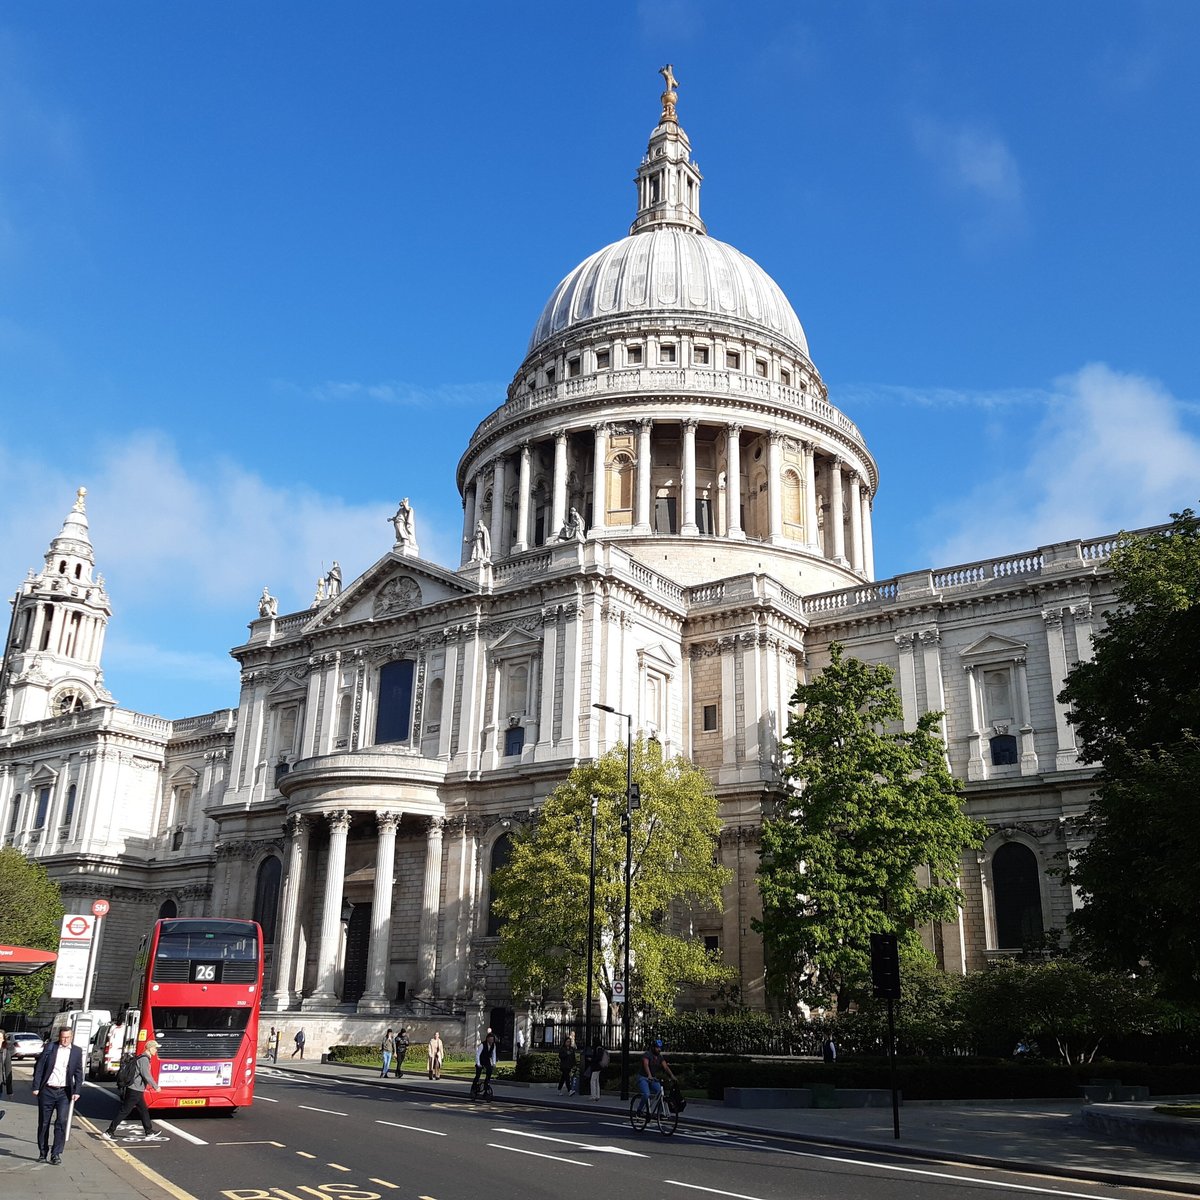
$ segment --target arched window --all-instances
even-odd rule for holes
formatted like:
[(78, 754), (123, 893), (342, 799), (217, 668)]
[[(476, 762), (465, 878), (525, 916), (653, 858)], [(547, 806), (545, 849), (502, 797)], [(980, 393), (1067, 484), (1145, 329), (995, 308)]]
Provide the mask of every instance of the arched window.
[(161, 904), (158, 914), (158, 919), (173, 919), (177, 917), (178, 913), (176, 902), (172, 899), (168, 899)]
[(501, 928), (505, 920), (495, 911), (491, 888), (491, 881), (497, 870), (507, 865), (511, 857), (512, 835), (506, 833), (497, 839), (492, 848), (489, 872), (489, 905), (487, 927), (487, 937), (498, 936)]
[(440, 677), (433, 680), (429, 686), (425, 711), (426, 731), (431, 724), (440, 726), (444, 696), (444, 680)]
[(348, 748), (351, 733), (353, 709), (353, 696), (349, 691), (341, 696), (339, 701), (336, 744), (336, 748), (343, 749)]
[(281, 860), (275, 856), (270, 856), (261, 863), (257, 873), (253, 917), (262, 928), (264, 944), (270, 945), (275, 943), (276, 926), (279, 901), (282, 867)]
[(634, 489), (634, 463), (630, 454), (620, 453), (613, 458), (610, 464), (610, 510), (632, 510)]
[(414, 663), (411, 659), (386, 663), (379, 673), (379, 691), (375, 738), (375, 744), (404, 742), (410, 738), (412, 710)]
[(997, 949), (1016, 949), (1037, 942), (1043, 931), (1039, 865), (1035, 854), (1029, 847), (1019, 842), (1007, 842), (997, 849), (992, 858), (992, 877), (996, 926)]
[(797, 526), (802, 525), (801, 483), (798, 474), (793, 471), (788, 471), (783, 474), (782, 483), (782, 515), (785, 523)]

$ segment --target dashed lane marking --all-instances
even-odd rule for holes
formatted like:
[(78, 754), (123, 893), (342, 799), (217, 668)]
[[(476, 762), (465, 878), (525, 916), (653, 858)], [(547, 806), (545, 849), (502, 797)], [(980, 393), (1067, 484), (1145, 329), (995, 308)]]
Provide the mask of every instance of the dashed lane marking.
[(761, 1198), (688, 1183), (667, 1179), (664, 1183), (710, 1194), (732, 1198), (732, 1200), (761, 1200)]
[(411, 1131), (420, 1132), (438, 1136), (448, 1136), (445, 1132), (419, 1127), (383, 1120), (377, 1120), (376, 1123), (387, 1126), (399, 1128)]
[(579, 1166), (590, 1167), (595, 1164), (559, 1156), (544, 1154), (521, 1148), (492, 1143), (488, 1143), (488, 1147), (511, 1152)]
[(298, 1105), (298, 1108), (328, 1115), (334, 1115), (344, 1117), (349, 1115), (343, 1112), (304, 1105)]
[(399, 1186), (389, 1181), (374, 1177), (370, 1177), (369, 1181), (381, 1186), (389, 1189), (398, 1190)]
[(351, 1174), (352, 1169), (343, 1165), (332, 1162), (328, 1162), (327, 1164), (330, 1168)]
[(317, 1156), (314, 1154), (302, 1151), (296, 1151), (297, 1155), (309, 1159), (315, 1159)]
[(286, 1148), (285, 1144), (270, 1140), (246, 1140), (244, 1141), (235, 1141), (219, 1142), (214, 1144), (220, 1146), (251, 1145), (267, 1145), (279, 1148)]
[(257, 1101), (273, 1103), (279, 1103), (279, 1100), (260, 1095), (256, 1095), (255, 1100)]

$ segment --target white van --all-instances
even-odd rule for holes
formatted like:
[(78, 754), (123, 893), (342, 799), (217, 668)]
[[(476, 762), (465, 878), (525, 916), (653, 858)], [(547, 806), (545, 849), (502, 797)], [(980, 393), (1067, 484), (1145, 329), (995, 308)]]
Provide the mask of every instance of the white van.
[[(89, 1023), (88, 1042), (100, 1025), (111, 1023), (112, 1015), (110, 1010), (81, 1010), (69, 1010), (55, 1014), (49, 1028), (49, 1038), (52, 1044), (57, 1041), (58, 1031), (64, 1027), (75, 1030), (82, 1019)], [(77, 1043), (81, 1040), (76, 1036)]]
[(116, 1077), (125, 1040), (125, 1030), (123, 1024), (110, 1022), (98, 1026), (87, 1053), (86, 1071), (89, 1078), (102, 1080)]

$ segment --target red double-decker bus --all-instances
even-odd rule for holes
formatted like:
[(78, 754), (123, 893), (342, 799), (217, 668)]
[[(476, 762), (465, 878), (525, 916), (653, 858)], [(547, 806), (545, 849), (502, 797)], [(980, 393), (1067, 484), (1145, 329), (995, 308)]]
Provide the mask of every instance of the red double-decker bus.
[(126, 1046), (139, 1054), (151, 1037), (159, 1042), (158, 1057), (150, 1064), (161, 1090), (146, 1090), (146, 1102), (151, 1109), (196, 1107), (232, 1110), (252, 1104), (262, 977), (262, 932), (257, 922), (208, 918), (160, 919), (142, 941), (135, 964), (127, 1022)]

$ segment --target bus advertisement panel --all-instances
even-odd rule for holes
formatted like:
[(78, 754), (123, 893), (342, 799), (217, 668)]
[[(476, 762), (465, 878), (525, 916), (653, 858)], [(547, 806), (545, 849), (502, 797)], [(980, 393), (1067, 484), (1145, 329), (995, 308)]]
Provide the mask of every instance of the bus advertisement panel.
[(259, 925), (252, 921), (205, 918), (160, 919), (142, 943), (135, 965), (128, 1024), (137, 1031), (135, 1053), (140, 1053), (151, 1038), (159, 1043), (157, 1056), (150, 1065), (161, 1090), (145, 1092), (150, 1109), (201, 1107), (233, 1109), (252, 1104), (262, 977), (262, 937)]

